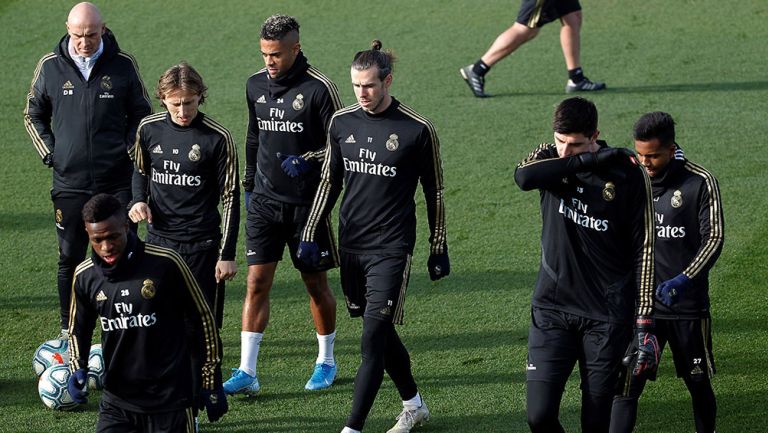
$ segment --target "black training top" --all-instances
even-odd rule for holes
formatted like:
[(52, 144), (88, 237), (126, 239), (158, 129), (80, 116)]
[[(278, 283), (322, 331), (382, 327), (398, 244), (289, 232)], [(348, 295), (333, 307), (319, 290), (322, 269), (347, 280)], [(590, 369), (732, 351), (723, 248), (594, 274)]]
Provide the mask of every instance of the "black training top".
[(311, 241), (318, 225), (331, 211), (341, 191), (343, 182), (345, 192), (340, 208), (340, 249), (355, 253), (412, 253), (416, 237), (416, 218), (414, 196), (419, 180), (424, 193), (430, 230), (431, 253), (440, 254), (446, 251), (446, 236), (442, 165), (438, 138), (432, 122), (393, 98), (390, 107), (378, 114), (366, 113), (358, 103), (335, 113), (331, 121), (321, 179), (309, 219), (302, 235), (302, 240)]
[(722, 249), (724, 238), (724, 223), (718, 182), (711, 173), (699, 165), (686, 160), (672, 160), (663, 174), (652, 178), (655, 214), (656, 234), (655, 264), (657, 285), (682, 273), (692, 279), (692, 287), (682, 294), (670, 308), (657, 301), (655, 308), (657, 316), (663, 318), (700, 317), (709, 315), (708, 273), (718, 258)]
[[(540, 189), (543, 224), (541, 239), (542, 259), (532, 303), (536, 307), (559, 310), (584, 317), (608, 322), (630, 324), (634, 315), (651, 315), (653, 304), (653, 252), (654, 240), (650, 183), (645, 170), (630, 156), (590, 171), (584, 169), (577, 155), (559, 159), (555, 144), (542, 144), (516, 167), (515, 180), (522, 190)], [(605, 142), (599, 141), (600, 147), (606, 147)]]
[[(145, 413), (164, 412), (192, 406), (192, 395), (190, 355), (192, 351), (203, 350), (203, 388), (211, 390), (220, 385), (220, 374), (221, 346), (214, 318), (202, 293), (190, 270), (178, 254), (166, 248), (145, 244), (130, 234), (129, 241), (124, 256), (118, 264), (108, 267), (95, 253), (78, 266), (75, 273), (73, 302), (70, 311), (70, 367), (72, 371), (87, 367), (89, 351), (95, 323), (99, 323), (105, 367), (104, 388), (102, 399), (126, 410)], [(195, 324), (200, 341), (187, 339), (187, 322)]]
[[(246, 168), (243, 183), (245, 189), (286, 203), (310, 205), (317, 187), (329, 120), (334, 112), (342, 107), (337, 88), (326, 76), (308, 64), (304, 55), (300, 53), (291, 69), (281, 78), (271, 79), (266, 69), (261, 70), (249, 78), (246, 85), (246, 97), (248, 105), (249, 121), (246, 139)], [(301, 155), (313, 164), (315, 169), (296, 178), (291, 178), (282, 170), (279, 155)]]
[[(176, 125), (166, 111), (146, 117), (140, 125), (131, 154), (136, 166), (133, 178), (133, 202), (148, 202), (154, 220), (148, 227), (149, 233), (183, 242), (192, 242), (221, 237), (220, 260), (234, 260), (239, 226), (239, 213), (238, 156), (230, 132), (213, 119), (200, 112), (188, 127)], [(223, 219), (218, 210), (218, 203), (222, 203)]]

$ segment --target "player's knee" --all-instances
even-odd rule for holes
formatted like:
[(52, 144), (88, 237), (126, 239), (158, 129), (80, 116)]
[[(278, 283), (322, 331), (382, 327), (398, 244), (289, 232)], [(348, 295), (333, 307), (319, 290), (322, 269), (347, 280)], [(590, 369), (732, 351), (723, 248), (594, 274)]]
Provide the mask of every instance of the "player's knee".
[(532, 433), (543, 432), (549, 432), (558, 431), (557, 426), (559, 425), (558, 416), (558, 409), (556, 405), (553, 405), (551, 401), (546, 401), (546, 399), (531, 399), (529, 396), (527, 404), (527, 421)]
[(386, 348), (386, 342), (391, 331), (394, 326), (391, 322), (372, 318), (364, 317), (363, 331), (361, 337), (361, 352), (363, 359), (375, 359), (383, 361)]
[(322, 275), (318, 274), (308, 275), (302, 273), (302, 278), (305, 284), (307, 292), (316, 304), (324, 304), (335, 303), (335, 299), (327, 283), (327, 279), (323, 272)]
[(540, 410), (533, 411), (529, 408), (527, 415), (527, 422), (532, 433), (546, 433), (556, 431), (555, 428), (557, 418), (557, 414), (551, 414), (546, 411)]
[(249, 272), (246, 280), (248, 296), (255, 297), (260, 297), (267, 296), (271, 288), (272, 282), (272, 277), (261, 273)]

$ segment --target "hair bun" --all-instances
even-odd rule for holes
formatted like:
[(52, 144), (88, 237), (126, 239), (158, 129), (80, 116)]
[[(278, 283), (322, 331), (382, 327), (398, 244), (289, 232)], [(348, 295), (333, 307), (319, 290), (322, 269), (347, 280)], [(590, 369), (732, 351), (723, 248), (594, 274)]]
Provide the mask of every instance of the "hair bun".
[(374, 39), (371, 43), (371, 49), (376, 51), (380, 51), (382, 47), (382, 42), (379, 40), (378, 39)]

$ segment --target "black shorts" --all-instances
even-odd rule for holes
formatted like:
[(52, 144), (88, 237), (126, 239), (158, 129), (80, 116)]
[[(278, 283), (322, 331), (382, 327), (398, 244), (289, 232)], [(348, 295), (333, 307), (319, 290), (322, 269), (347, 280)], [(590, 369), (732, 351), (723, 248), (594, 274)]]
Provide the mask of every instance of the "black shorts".
[(707, 378), (713, 377), (715, 373), (715, 365), (712, 350), (711, 317), (694, 319), (656, 319), (655, 332), (662, 352), (668, 341), (671, 350), (676, 371), (678, 377), (686, 377), (694, 380), (700, 377)]
[(581, 7), (578, 0), (523, 0), (518, 13), (517, 22), (526, 26), (532, 29), (539, 27), (556, 20), (570, 13), (581, 10)]
[(329, 223), (330, 217), (318, 223), (315, 238), (322, 256), (320, 264), (314, 268), (304, 263), (296, 257), (296, 253), (302, 232), (311, 210), (311, 206), (296, 205), (278, 201), (256, 193), (252, 193), (247, 213), (246, 228), (246, 258), (248, 265), (254, 265), (278, 262), (283, 258), (284, 249), (287, 243), (294, 267), (302, 272), (321, 272), (338, 266), (338, 256), (335, 239)]
[(149, 233), (146, 236), (146, 243), (164, 247), (174, 250), (181, 256), (195, 277), (215, 318), (219, 329), (222, 325), (225, 288), (224, 281), (217, 283), (215, 277), (215, 272), (219, 257), (220, 239), (213, 239), (191, 242), (181, 242), (155, 234)]
[(341, 256), (340, 279), (348, 311), (351, 317), (358, 317), (363, 316), (399, 324), (403, 323), (405, 297), (410, 274), (412, 256), (408, 254), (357, 254), (342, 252)]
[(631, 338), (631, 326), (614, 324), (585, 318), (564, 312), (533, 307), (531, 314), (531, 323), (528, 340), (527, 380), (550, 382), (563, 387), (578, 360), (581, 380), (581, 390), (592, 395), (613, 395), (619, 375), (622, 358)]
[(143, 432), (164, 433), (195, 433), (194, 419), (191, 408), (180, 409), (167, 412), (151, 413), (141, 413), (127, 410), (107, 402), (102, 399), (100, 403), (98, 419), (96, 429), (96, 433), (139, 433)]

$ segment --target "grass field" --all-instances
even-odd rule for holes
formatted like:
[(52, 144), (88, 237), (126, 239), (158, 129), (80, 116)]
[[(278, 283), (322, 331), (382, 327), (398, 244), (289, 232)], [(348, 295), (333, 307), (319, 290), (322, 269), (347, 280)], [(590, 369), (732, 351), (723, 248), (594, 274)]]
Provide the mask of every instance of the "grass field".
[[(304, 51), (311, 62), (337, 83), (345, 103), (354, 102), (348, 70), (352, 55), (378, 37), (399, 56), (392, 93), (434, 121), (441, 139), (444, 162), (452, 275), (434, 284), (426, 274), (426, 220), (421, 208), (419, 236), (406, 308), (406, 325), (399, 330), (411, 354), (415, 376), (434, 418), (421, 432), (526, 432), (524, 367), (530, 296), (538, 267), (540, 226), (537, 194), (519, 192), (513, 181), (513, 166), (540, 142), (551, 140), (551, 111), (562, 98), (566, 78), (556, 24), (545, 27), (538, 38), (492, 69), (486, 89), (497, 97), (475, 100), (458, 75), (458, 68), (476, 60), (496, 36), (514, 20), (518, 2), (503, 0), (476, 2), (454, 0), (359, 2), (350, 0), (316, 1), (100, 1), (107, 22), (123, 48), (136, 56), (150, 92), (161, 72), (184, 58), (200, 71), (211, 91), (203, 111), (230, 128), (242, 153), (247, 117), (244, 99), (244, 80), (262, 66), (258, 50), (258, 30), (265, 17), (277, 12), (292, 14), (300, 19)], [(592, 96), (600, 111), (601, 136), (616, 146), (630, 146), (631, 126), (644, 111), (665, 110), (678, 121), (678, 140), (689, 158), (709, 168), (720, 180), (726, 223), (726, 245), (711, 278), (715, 353), (718, 370), (714, 383), (719, 405), (718, 433), (755, 433), (767, 431), (768, 393), (768, 297), (766, 293), (768, 242), (768, 108), (767, 39), (768, 4), (761, 0), (730, 2), (714, 0), (582, 0), (585, 12), (582, 57), (587, 76), (608, 82), (608, 91)], [(31, 358), (37, 345), (58, 333), (58, 307), (55, 292), (56, 242), (49, 196), (50, 172), (40, 163), (22, 124), (22, 112), (35, 64), (65, 33), (64, 21), (73, 2), (1, 0), (0, 5), (2, 76), (0, 83), (0, 126), (3, 154), (0, 173), (0, 432), (87, 432), (96, 424), (98, 392), (84, 409), (70, 414), (46, 410), (37, 396)], [(230, 398), (230, 411), (219, 424), (202, 423), (203, 432), (339, 432), (350, 409), (354, 374), (359, 362), (360, 322), (346, 317), (336, 271), (329, 275), (339, 301), (337, 357), (340, 368), (337, 383), (327, 392), (309, 393), (303, 390), (317, 350), (306, 297), (297, 273), (282, 265), (272, 295), (272, 321), (266, 333), (259, 362), (262, 391), (256, 398)], [(665, 355), (659, 381), (645, 390), (637, 432), (694, 432), (688, 394)], [(245, 269), (240, 248), (241, 274), (228, 288), (223, 337), (225, 348), (224, 369), (237, 366)], [(380, 433), (390, 427), (401, 406), (395, 388), (386, 379), (365, 429)], [(580, 432), (578, 377), (571, 378), (561, 409), (561, 420), (568, 432)]]

